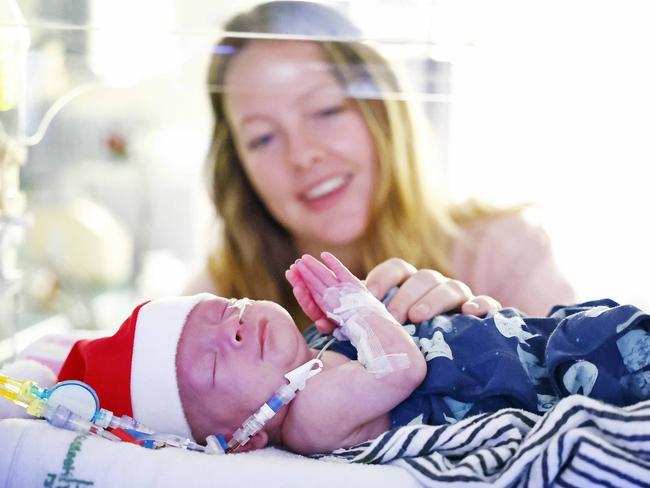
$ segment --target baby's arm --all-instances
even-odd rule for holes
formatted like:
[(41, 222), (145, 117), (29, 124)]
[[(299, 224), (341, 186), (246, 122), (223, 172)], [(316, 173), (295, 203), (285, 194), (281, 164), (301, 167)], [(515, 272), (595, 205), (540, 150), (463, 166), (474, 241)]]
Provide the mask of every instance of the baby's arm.
[(387, 427), (387, 413), (407, 397), (422, 381), (426, 373), (426, 363), (421, 353), (409, 335), (386, 310), (383, 304), (368, 292), (364, 285), (355, 277), (331, 254), (323, 253), (322, 258), (326, 266), (310, 256), (305, 256), (296, 262), (286, 274), (294, 289), (294, 294), (300, 305), (311, 318), (319, 317), (322, 326), (327, 319), (336, 321), (343, 331), (353, 336), (351, 341), (359, 351), (359, 361), (340, 362), (310, 379), (307, 387), (293, 402), (289, 419), (292, 426), (284, 440), (290, 448), (300, 452), (324, 451), (351, 445), (379, 434), (377, 426)]

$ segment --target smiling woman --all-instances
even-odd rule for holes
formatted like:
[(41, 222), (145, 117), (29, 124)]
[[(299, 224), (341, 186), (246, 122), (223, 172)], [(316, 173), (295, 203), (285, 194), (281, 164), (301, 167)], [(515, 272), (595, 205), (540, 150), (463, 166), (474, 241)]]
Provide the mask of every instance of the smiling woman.
[(369, 204), (375, 184), (377, 158), (371, 135), (358, 108), (350, 103), (343, 88), (330, 69), (324, 54), (317, 43), (306, 42), (267, 41), (253, 43), (243, 48), (232, 62), (225, 77), (226, 85), (238, 88), (225, 96), (225, 109), (227, 121), (233, 128), (235, 144), (247, 177), (273, 217), (295, 238), (296, 244), (303, 252), (316, 252), (329, 245), (343, 244), (354, 240), (367, 228)]
[(218, 247), (211, 255), (205, 271), (186, 287), (185, 292), (212, 291), (220, 295), (272, 300), (287, 308), (301, 328), (308, 324), (284, 279), (284, 272), (302, 253), (334, 252), (357, 276), (368, 277), (368, 286), (380, 299), (392, 285), (402, 285), (392, 301), (390, 311), (400, 322), (407, 318), (419, 322), (445, 310), (460, 309), (465, 313), (486, 313), (493, 298), (471, 303), (475, 295), (490, 295), (500, 302), (533, 313), (545, 313), (552, 303), (573, 301), (573, 291), (556, 266), (546, 233), (523, 220), (518, 208), (500, 209), (473, 202), (453, 206), (436, 188), (441, 185), (427, 176), (434, 162), (426, 157), (420, 134), (425, 132), (429, 146), (435, 140), (410, 104), (392, 67), (347, 19), (334, 10), (314, 2), (267, 2), (239, 15), (225, 25), (227, 35), (213, 49), (208, 81), (215, 122), (208, 161), (213, 201), (223, 224)]

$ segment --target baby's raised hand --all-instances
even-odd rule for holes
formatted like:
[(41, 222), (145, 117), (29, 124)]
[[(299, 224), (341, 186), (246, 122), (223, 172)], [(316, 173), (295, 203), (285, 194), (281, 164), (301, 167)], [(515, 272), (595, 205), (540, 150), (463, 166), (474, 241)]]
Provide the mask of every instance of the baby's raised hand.
[(325, 252), (321, 254), (323, 264), (310, 255), (305, 255), (296, 261), (285, 274), (287, 279), (293, 288), (293, 293), (298, 303), (309, 318), (314, 321), (319, 331), (323, 333), (331, 333), (338, 325), (327, 316), (328, 312), (332, 312), (338, 307), (339, 303), (334, 303), (331, 295), (325, 295), (328, 288), (347, 285), (366, 291), (365, 286), (335, 257), (329, 253)]
[[(294, 263), (287, 272), (287, 278), (293, 286), (294, 295), (305, 312), (315, 323), (320, 332), (332, 334), (339, 339), (348, 340), (357, 349), (357, 361), (369, 372), (381, 376), (407, 368), (410, 363), (408, 350), (414, 346), (409, 336), (386, 309), (384, 305), (368, 291), (364, 284), (359, 280), (337, 259), (329, 253), (321, 253), (323, 264), (311, 256), (305, 255)], [(418, 358), (423, 359), (418, 350), (414, 348)]]

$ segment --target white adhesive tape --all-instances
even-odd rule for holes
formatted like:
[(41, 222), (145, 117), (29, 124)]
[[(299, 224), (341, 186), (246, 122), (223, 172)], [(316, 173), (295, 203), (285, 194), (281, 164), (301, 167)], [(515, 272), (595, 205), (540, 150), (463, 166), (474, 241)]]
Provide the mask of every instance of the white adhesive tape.
[(395, 320), (382, 303), (364, 289), (352, 284), (346, 283), (327, 288), (324, 294), (324, 299), (333, 311), (327, 313), (328, 317), (341, 326), (334, 331), (334, 336), (339, 339), (349, 340), (357, 350), (358, 361), (370, 372), (380, 377), (395, 371), (408, 368), (410, 364), (407, 354), (386, 354), (378, 337), (373, 331), (369, 322), (373, 320), (388, 320), (399, 326)]

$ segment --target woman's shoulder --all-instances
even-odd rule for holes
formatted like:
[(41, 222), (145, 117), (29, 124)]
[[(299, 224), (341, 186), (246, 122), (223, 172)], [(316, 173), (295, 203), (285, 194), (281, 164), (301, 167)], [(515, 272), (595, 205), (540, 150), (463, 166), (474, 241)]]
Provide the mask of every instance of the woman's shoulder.
[(467, 283), (475, 293), (491, 295), (507, 306), (513, 306), (528, 313), (545, 314), (551, 304), (571, 302), (574, 298), (573, 289), (560, 269), (555, 258), (551, 240), (541, 221), (534, 212), (530, 210), (480, 219), (463, 225), (451, 248), (451, 273), (457, 278)]
[(460, 232), (453, 245), (456, 250), (467, 253), (476, 253), (483, 249), (491, 253), (507, 252), (529, 247), (533, 242), (538, 246), (546, 247), (550, 246), (550, 239), (539, 217), (533, 210), (528, 209), (510, 213), (485, 217), (461, 225)]

